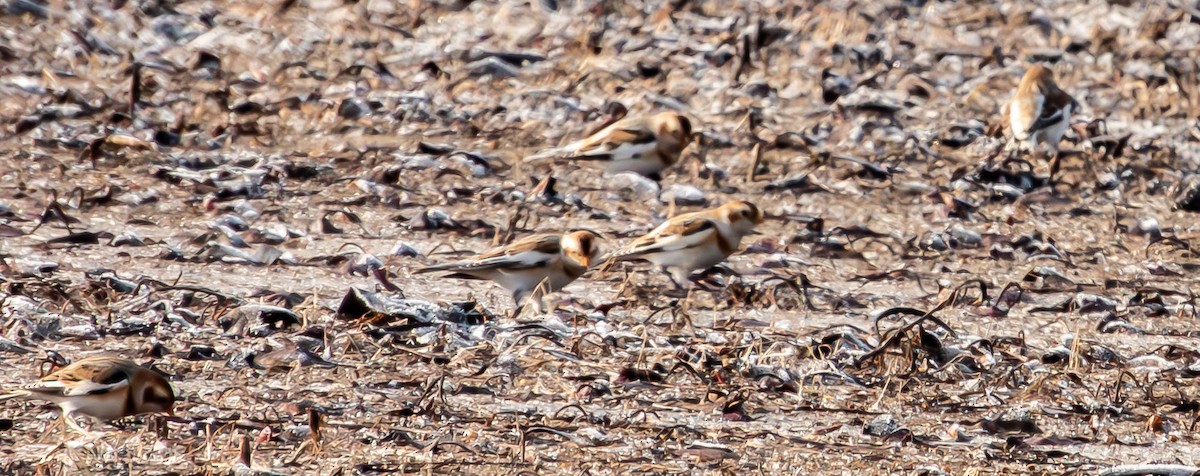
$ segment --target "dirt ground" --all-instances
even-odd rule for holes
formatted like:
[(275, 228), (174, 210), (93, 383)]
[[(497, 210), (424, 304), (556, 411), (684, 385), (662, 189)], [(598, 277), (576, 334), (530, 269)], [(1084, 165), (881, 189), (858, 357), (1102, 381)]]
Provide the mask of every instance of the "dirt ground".
[[(0, 388), (34, 381), (54, 363), (110, 350), (167, 374), (179, 398), (174, 416), (138, 416), (64, 440), (53, 428), (58, 408), (28, 399), (0, 401), (0, 474), (1097, 474), (1113, 466), (1143, 463), (1200, 465), (1200, 341), (1196, 305), (1200, 142), (1200, 11), (1184, 2), (873, 2), (271, 1), (6, 1), (0, 20)], [(662, 274), (638, 262), (597, 269), (556, 295), (553, 313), (512, 315), (513, 303), (499, 286), (412, 272), (528, 234), (584, 227), (604, 233), (609, 250), (669, 217), (734, 199), (753, 200), (769, 218), (720, 272), (683, 295)], [(636, 114), (672, 109), (691, 116), (700, 137), (659, 183), (627, 175), (605, 176), (589, 164), (522, 164), (525, 155), (581, 137), (605, 121), (613, 102)], [(1006, 155), (998, 111), (1033, 62), (1049, 64), (1063, 88), (1084, 106), (1062, 146), (1062, 172), (1051, 182), (1043, 154)]]

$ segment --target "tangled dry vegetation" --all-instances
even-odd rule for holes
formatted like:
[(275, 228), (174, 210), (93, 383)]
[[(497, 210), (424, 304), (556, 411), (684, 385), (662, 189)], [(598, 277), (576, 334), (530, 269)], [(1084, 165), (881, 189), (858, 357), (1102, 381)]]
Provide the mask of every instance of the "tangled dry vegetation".
[[(1116, 465), (1156, 463), (1181, 475), (1197, 460), (1200, 362), (1195, 289), (1198, 199), (1200, 10), (1186, 2), (782, 2), (358, 1), (5, 1), (0, 31), (3, 145), (0, 150), (0, 382), (6, 387), (35, 379), (54, 362), (102, 350), (121, 352), (168, 375), (181, 399), (174, 417), (137, 417), (95, 439), (56, 448), (57, 435), (42, 436), (58, 411), (45, 403), (8, 401), (0, 410), (0, 471), (11, 474), (383, 474), (395, 472), (498, 474), (738, 473), (745, 474), (1094, 474)], [(551, 315), (510, 317), (508, 294), (493, 285), (411, 275), (411, 270), (535, 232), (588, 226), (618, 244), (674, 213), (735, 198), (754, 199), (770, 217), (757, 237), (702, 289), (676, 296), (663, 276), (636, 264), (593, 272), (567, 289)], [(691, 114), (702, 137), (661, 183), (570, 166), (521, 166), (523, 155), (579, 137), (621, 108), (637, 113), (672, 109)], [(1047, 184), (1044, 159), (1005, 160), (995, 114), (1031, 61), (1051, 64), (1062, 87), (1086, 105), (1066, 143), (1063, 177)]]

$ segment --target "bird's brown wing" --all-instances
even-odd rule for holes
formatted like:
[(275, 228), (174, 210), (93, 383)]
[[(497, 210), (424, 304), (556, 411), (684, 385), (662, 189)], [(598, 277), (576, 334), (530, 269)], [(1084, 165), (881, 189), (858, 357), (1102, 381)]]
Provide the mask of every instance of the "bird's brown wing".
[(1060, 89), (1056, 88), (1043, 94), (1044, 99), (1039, 116), (1031, 128), (1032, 131), (1041, 130), (1061, 122), (1069, 106), (1072, 112), (1078, 109), (1078, 103), (1069, 95)]
[(137, 366), (126, 359), (115, 356), (102, 355), (84, 359), (67, 366), (43, 377), (39, 383), (24, 387), (24, 390), (37, 394), (61, 396), (92, 395), (107, 393), (127, 386)]
[(718, 232), (716, 225), (706, 216), (696, 214), (694, 215), (682, 216), (667, 222), (644, 236), (637, 239), (619, 253), (616, 258), (628, 257), (632, 258), (642, 255), (662, 252), (677, 251), (704, 245), (715, 239)]
[(657, 138), (654, 132), (647, 128), (641, 120), (625, 120), (620, 121), (581, 141), (579, 147), (570, 157), (583, 159), (606, 157), (614, 151), (621, 148), (631, 148), (638, 147), (655, 142)]
[(428, 267), (417, 270), (418, 273), (441, 271), (452, 271), (465, 273), (498, 269), (516, 270), (542, 266), (559, 257), (561, 252), (561, 236), (554, 234), (542, 234), (527, 237), (514, 242), (506, 246), (494, 249), (470, 259), (452, 263)]

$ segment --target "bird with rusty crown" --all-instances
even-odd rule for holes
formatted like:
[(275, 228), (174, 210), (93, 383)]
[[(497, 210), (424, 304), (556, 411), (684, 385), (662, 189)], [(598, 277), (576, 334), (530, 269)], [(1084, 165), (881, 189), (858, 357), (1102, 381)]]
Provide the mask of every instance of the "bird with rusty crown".
[(1015, 93), (1002, 110), (1003, 120), (1008, 120), (1012, 141), (1009, 145), (1010, 151), (1026, 148), (1033, 152), (1039, 144), (1047, 144), (1051, 155), (1050, 176), (1052, 180), (1059, 167), (1058, 145), (1070, 125), (1071, 115), (1078, 112), (1080, 108), (1080, 103), (1056, 85), (1052, 71), (1041, 65), (1034, 65), (1024, 74)]
[(600, 254), (600, 235), (587, 229), (560, 234), (540, 234), (527, 237), (464, 260), (417, 269), (414, 273), (446, 272), (445, 277), (467, 279), (490, 280), (511, 292), (513, 301), (518, 307), (514, 315), (518, 314), (530, 297), (534, 297), (534, 304), (537, 312), (542, 313), (545, 309), (540, 297), (548, 293), (558, 291), (584, 274), (597, 260)]
[(84, 358), (44, 376), (37, 383), (26, 385), (0, 397), (0, 401), (19, 397), (45, 400), (57, 404), (62, 412), (61, 418), (65, 428), (70, 428), (84, 434), (88, 433), (73, 420), (74, 416), (81, 415), (100, 420), (114, 420), (129, 416), (150, 413), (172, 413), (175, 400), (175, 394), (170, 384), (163, 376), (128, 359), (113, 354), (102, 354)]
[(764, 216), (760, 209), (752, 203), (744, 200), (736, 200), (711, 209), (677, 215), (627, 245), (610, 258), (615, 262), (631, 260), (644, 260), (656, 265), (669, 275), (676, 287), (681, 288), (693, 271), (708, 269), (722, 262), (737, 251), (743, 238), (754, 232), (755, 226), (763, 222)]
[(603, 165), (607, 173), (633, 172), (655, 180), (661, 180), (661, 173), (679, 161), (682, 153), (691, 142), (693, 136), (692, 123), (686, 116), (673, 112), (662, 112), (648, 116), (625, 117), (602, 128), (579, 141), (560, 147), (548, 150), (525, 158), (523, 162), (536, 162), (551, 159), (576, 162), (595, 162)]

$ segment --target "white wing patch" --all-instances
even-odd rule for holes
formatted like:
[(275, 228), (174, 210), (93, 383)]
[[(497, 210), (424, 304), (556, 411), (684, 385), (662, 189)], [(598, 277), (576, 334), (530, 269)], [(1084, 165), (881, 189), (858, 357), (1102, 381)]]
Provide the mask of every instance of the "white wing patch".
[(463, 269), (484, 269), (507, 268), (520, 268), (536, 266), (544, 264), (556, 258), (558, 256), (535, 250), (529, 250), (514, 254), (498, 256), (464, 264)]
[(80, 380), (69, 385), (59, 381), (46, 381), (25, 388), (30, 392), (49, 395), (72, 396), (92, 395), (108, 393), (124, 387), (129, 387), (129, 382), (126, 378), (115, 383), (109, 384), (104, 384), (90, 380)]
[(71, 388), (64, 394), (68, 396), (81, 395), (89, 395), (109, 393), (129, 386), (129, 379), (124, 379), (112, 384), (103, 384), (89, 380), (80, 381)]
[(609, 155), (613, 161), (639, 160), (656, 149), (657, 144), (653, 142), (645, 143), (625, 143), (619, 144), (614, 147), (610, 144), (607, 144), (603, 147), (588, 151), (578, 154), (582, 156)]
[(708, 227), (699, 232), (688, 234), (662, 234), (672, 223), (662, 225), (652, 232), (653, 240), (640, 246), (627, 249), (624, 255), (634, 255), (644, 253), (656, 253), (682, 250), (701, 246), (713, 238), (714, 234), (718, 232), (715, 226)]

